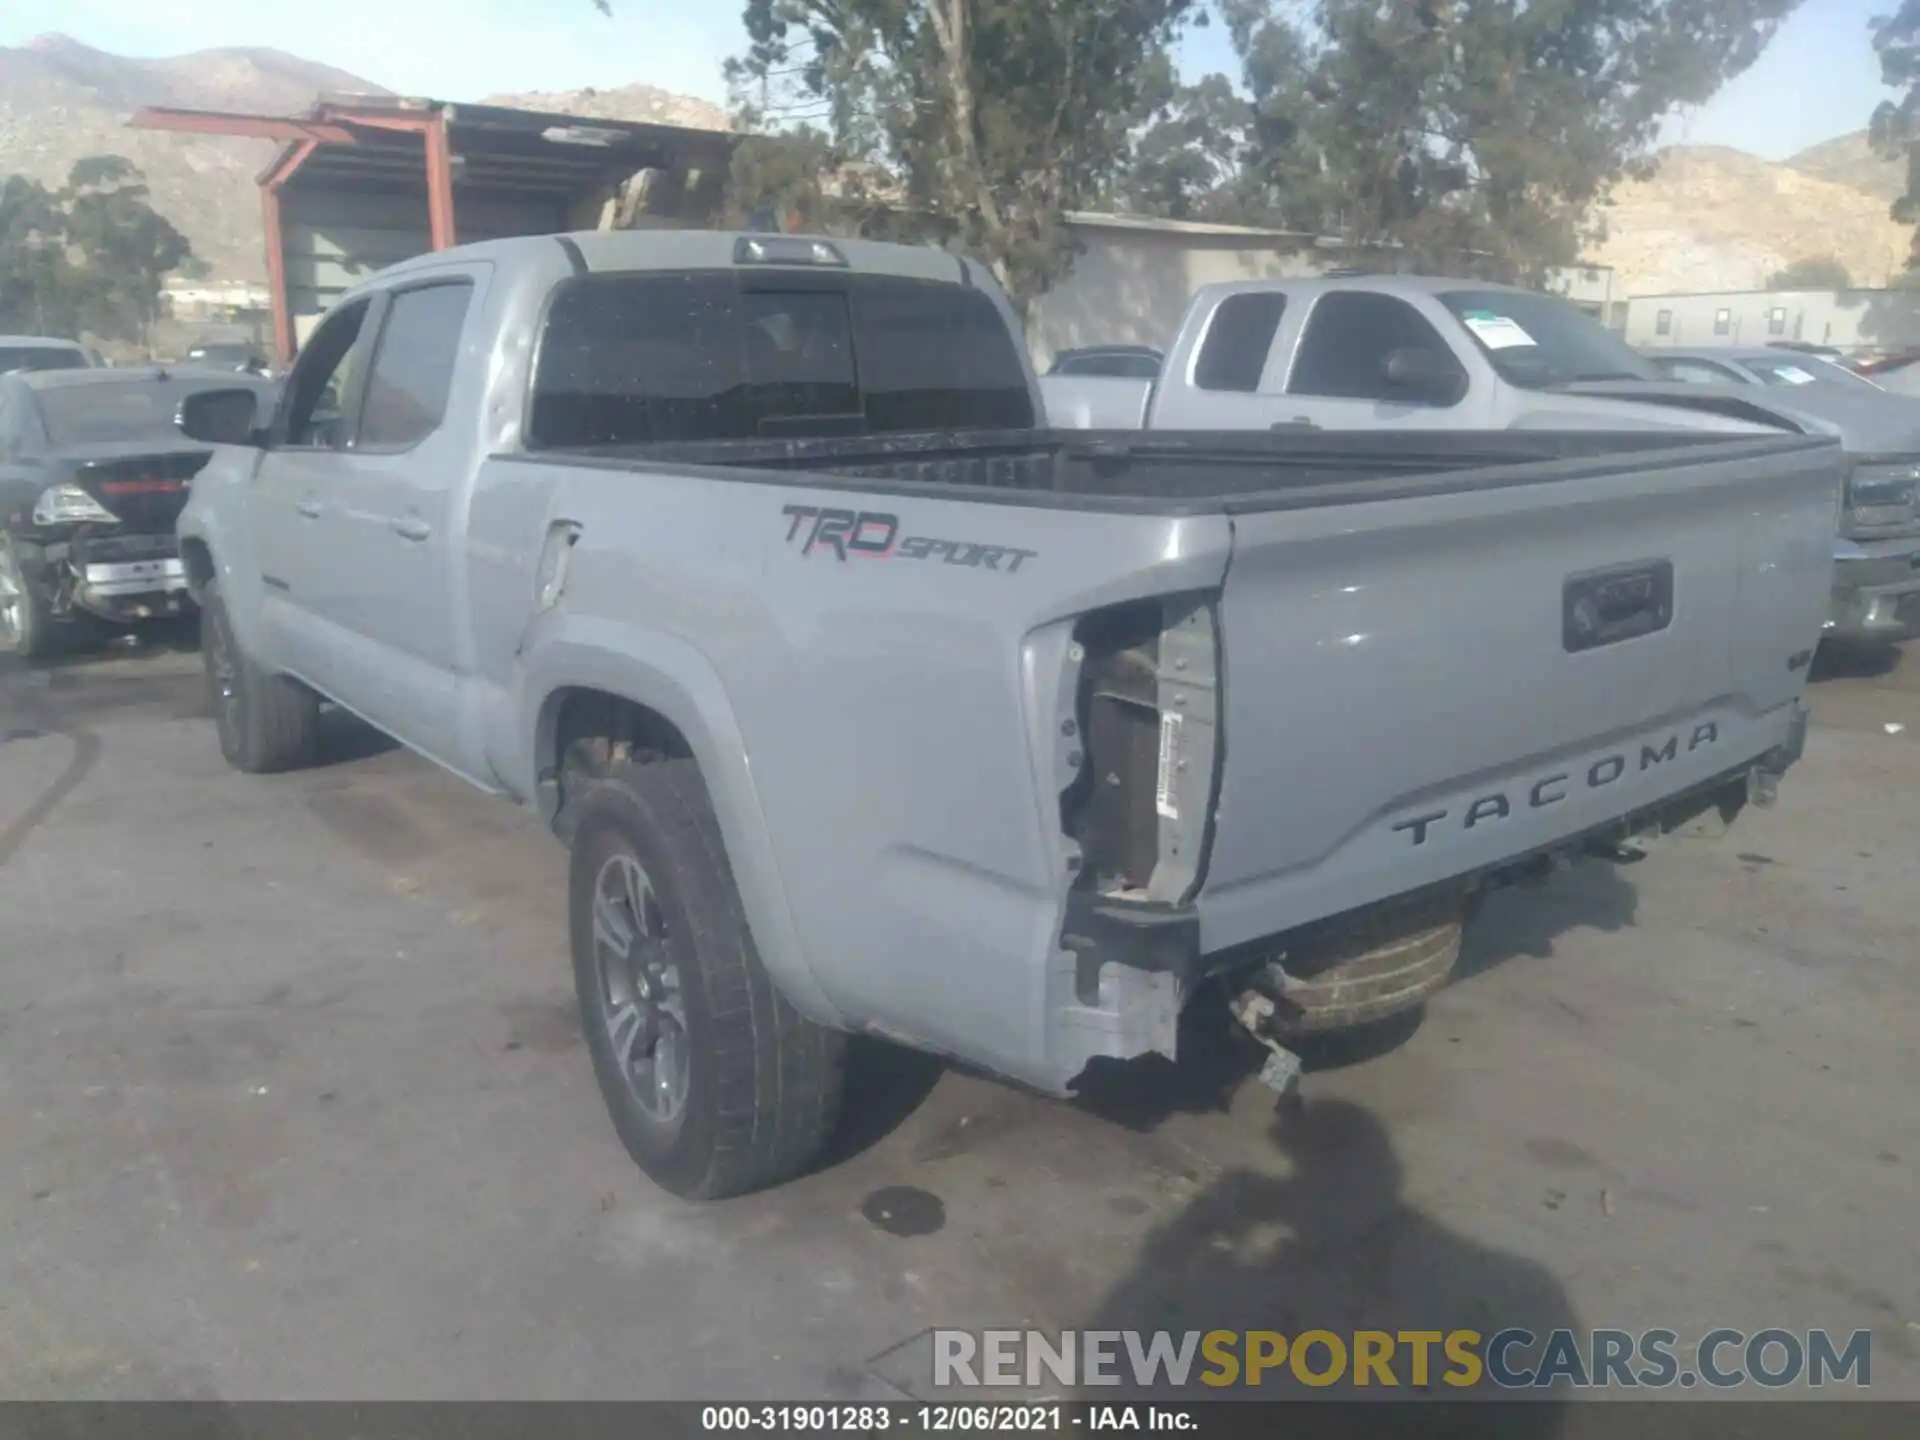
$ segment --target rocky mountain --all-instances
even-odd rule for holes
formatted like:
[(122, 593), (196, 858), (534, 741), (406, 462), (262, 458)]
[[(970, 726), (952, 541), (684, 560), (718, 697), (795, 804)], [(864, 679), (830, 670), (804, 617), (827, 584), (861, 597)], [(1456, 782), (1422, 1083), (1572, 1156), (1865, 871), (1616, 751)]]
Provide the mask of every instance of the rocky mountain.
[(1607, 240), (1589, 250), (1589, 259), (1615, 267), (1617, 296), (1762, 288), (1771, 273), (1798, 259), (1833, 257), (1843, 263), (1858, 286), (1881, 286), (1906, 267), (1912, 228), (1891, 221), (1888, 206), (1904, 187), (1900, 167), (1874, 158), (1861, 134), (1838, 137), (1776, 164), (1725, 146), (1677, 146), (1664, 151), (1651, 179), (1621, 185), (1606, 213)]
[[(57, 184), (75, 159), (104, 152), (125, 155), (147, 174), (158, 208), (188, 235), (200, 255), (222, 279), (259, 280), (265, 271), (255, 176), (275, 152), (272, 143), (130, 130), (123, 123), (134, 110), (149, 104), (294, 113), (325, 92), (389, 93), (365, 79), (270, 49), (216, 49), (159, 60), (128, 60), (53, 34), (16, 49), (0, 48), (0, 175), (18, 172)], [(1888, 218), (1888, 206), (1904, 187), (1903, 167), (1878, 159), (1857, 132), (1820, 144), (1777, 165), (1728, 147), (1681, 146), (1665, 151), (1652, 178), (1621, 186), (1606, 216), (1608, 236), (1587, 258), (1616, 268), (1616, 295), (1759, 287), (1771, 272), (1797, 259), (1833, 256), (1863, 285), (1878, 285), (1905, 268), (1911, 231)], [(487, 97), (487, 103), (608, 118), (725, 129), (728, 120), (718, 106), (644, 85), (613, 89), (514, 93)]]
[(1890, 204), (1905, 191), (1905, 167), (1897, 161), (1889, 161), (1875, 154), (1869, 146), (1866, 131), (1862, 130), (1837, 137), (1796, 154), (1783, 163), (1805, 173), (1878, 196)]
[(74, 160), (96, 154), (122, 154), (146, 174), (157, 208), (191, 239), (196, 252), (222, 279), (264, 279), (265, 265), (260, 239), (260, 203), (253, 179), (276, 152), (272, 143), (130, 130), (124, 121), (146, 104), (291, 113), (308, 107), (322, 92), (386, 92), (360, 77), (267, 49), (221, 49), (156, 60), (135, 60), (107, 54), (57, 34), (14, 48), (0, 47), (0, 174), (22, 173), (49, 184), (61, 183)]

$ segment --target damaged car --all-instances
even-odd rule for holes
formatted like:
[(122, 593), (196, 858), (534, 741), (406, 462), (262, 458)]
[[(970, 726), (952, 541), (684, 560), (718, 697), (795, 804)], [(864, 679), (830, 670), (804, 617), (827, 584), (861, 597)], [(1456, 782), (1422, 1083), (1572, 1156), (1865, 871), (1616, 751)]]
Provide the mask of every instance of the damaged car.
[[(149, 368), (78, 368), (22, 371), (0, 376), (0, 647), (35, 660), (150, 624), (186, 618), (194, 613), (173, 529), (195, 476), (214, 452), (184, 438), (173, 424), (184, 398), (204, 390), (235, 388), (235, 375)], [(271, 406), (275, 386), (262, 380), (256, 384), (261, 405)]]

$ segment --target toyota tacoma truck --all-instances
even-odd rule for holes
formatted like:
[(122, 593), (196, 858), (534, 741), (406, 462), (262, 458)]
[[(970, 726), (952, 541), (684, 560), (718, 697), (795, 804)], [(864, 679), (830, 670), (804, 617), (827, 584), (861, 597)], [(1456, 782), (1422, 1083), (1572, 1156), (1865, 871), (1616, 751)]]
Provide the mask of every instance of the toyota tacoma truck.
[(322, 701), (345, 707), (475, 785), (535, 808), (570, 846), (569, 934), (585, 1039), (616, 1130), (639, 1167), (678, 1195), (713, 1198), (775, 1183), (813, 1164), (835, 1121), (845, 1034), (868, 1031), (1062, 1095), (1100, 1057), (1174, 1056), (1182, 1007), (1216, 996), (1285, 1060), (1289, 1037), (1415, 1006), (1449, 975), (1474, 895), (1591, 850), (1617, 854), (1681, 826), (1715, 828), (1772, 789), (1803, 744), (1802, 690), (1827, 596), (1841, 460), (1831, 440), (1779, 433), (1117, 434), (1048, 431), (1012, 311), (982, 266), (937, 249), (789, 236), (617, 231), (489, 242), (400, 263), (346, 294), (321, 321), (267, 415), (249, 389), (191, 399), (181, 428), (222, 448), (179, 521), (221, 750), (243, 772), (277, 771), (313, 759)]

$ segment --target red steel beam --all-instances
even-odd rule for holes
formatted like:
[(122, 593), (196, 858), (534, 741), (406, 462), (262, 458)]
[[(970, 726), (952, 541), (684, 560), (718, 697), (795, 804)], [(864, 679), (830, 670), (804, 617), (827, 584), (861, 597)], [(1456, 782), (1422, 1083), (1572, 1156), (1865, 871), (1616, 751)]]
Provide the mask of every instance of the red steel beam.
[(445, 111), (435, 113), (425, 132), (427, 182), (431, 245), (434, 251), (449, 249), (457, 244), (449, 130)]
[(337, 144), (356, 144), (353, 133), (340, 125), (291, 118), (239, 113), (191, 110), (166, 107), (147, 107), (137, 112), (127, 123), (133, 128), (291, 141), (314, 141)]
[(269, 277), (270, 302), (276, 359), (279, 367), (284, 368), (292, 362), (295, 350), (295, 334), (287, 279), (280, 192), (283, 186), (318, 147), (320, 142), (309, 138), (288, 149), (260, 179)]

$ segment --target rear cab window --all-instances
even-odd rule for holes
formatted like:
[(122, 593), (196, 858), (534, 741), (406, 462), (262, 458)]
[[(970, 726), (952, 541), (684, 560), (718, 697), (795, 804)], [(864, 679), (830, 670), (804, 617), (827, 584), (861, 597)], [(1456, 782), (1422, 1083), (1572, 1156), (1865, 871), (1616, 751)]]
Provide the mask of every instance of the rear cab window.
[(60, 446), (118, 442), (174, 440), (177, 436), (174, 420), (185, 397), (203, 390), (233, 388), (221, 381), (207, 381), (196, 384), (157, 378), (130, 379), (123, 381), (44, 388), (38, 395), (39, 412), (49, 443)]
[(567, 282), (554, 296), (541, 343), (525, 443), (533, 450), (654, 443), (944, 430), (1023, 429), (1036, 423), (1026, 369), (1000, 311), (979, 291), (952, 284), (867, 275), (824, 276), (759, 271), (749, 278), (729, 271), (594, 275)]
[(1216, 307), (1194, 364), (1194, 386), (1203, 390), (1248, 393), (1256, 392), (1285, 309), (1286, 296), (1277, 290), (1230, 294)]
[(52, 345), (0, 345), (0, 374), (16, 371), (43, 371), (94, 368), (84, 350), (76, 346)]

